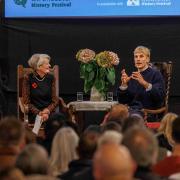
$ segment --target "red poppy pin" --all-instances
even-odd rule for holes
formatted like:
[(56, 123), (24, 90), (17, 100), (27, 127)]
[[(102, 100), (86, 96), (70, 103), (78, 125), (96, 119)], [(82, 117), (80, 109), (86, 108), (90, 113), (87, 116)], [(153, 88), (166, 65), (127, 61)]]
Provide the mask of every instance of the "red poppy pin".
[(32, 86), (34, 89), (37, 88), (37, 84), (35, 83), (36, 82), (32, 83)]

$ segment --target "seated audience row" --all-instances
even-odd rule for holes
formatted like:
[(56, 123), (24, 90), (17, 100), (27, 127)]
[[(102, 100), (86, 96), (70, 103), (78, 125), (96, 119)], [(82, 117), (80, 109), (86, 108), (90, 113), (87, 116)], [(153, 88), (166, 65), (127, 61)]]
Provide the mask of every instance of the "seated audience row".
[[(178, 161), (179, 163), (180, 123), (179, 116), (173, 113), (169, 113), (162, 119), (158, 134), (156, 134), (145, 126), (142, 117), (136, 114), (128, 114), (127, 107), (123, 105), (115, 105), (112, 109), (107, 120), (100, 126), (96, 125), (92, 125), (89, 127), (79, 136), (75, 129), (70, 128), (75, 126), (70, 123), (64, 117), (56, 115), (52, 121), (48, 121), (52, 129), (46, 132), (46, 138), (53, 143), (47, 148), (52, 150), (48, 154), (42, 146), (30, 142), (34, 142), (34, 140), (29, 138), (29, 142), (27, 141), (25, 128), (23, 123), (15, 118), (11, 117), (8, 117), (0, 121), (0, 156), (1, 160), (0, 167), (0, 176), (7, 173), (9, 168), (18, 168), (23, 175), (29, 178), (47, 178), (51, 179), (55, 178), (67, 180), (69, 179), (76, 180), (80, 179), (93, 180), (119, 179), (126, 180), (130, 180), (134, 178), (146, 180), (157, 180), (168, 179), (169, 176), (176, 177), (180, 171)], [(172, 148), (172, 155), (168, 156), (165, 154), (164, 160), (158, 161), (158, 149), (161, 144), (158, 137), (163, 135), (163, 141), (167, 141)], [(117, 110), (122, 107), (123, 111)], [(163, 147), (168, 150), (168, 146)], [(59, 117), (61, 121), (57, 121)], [(122, 112), (122, 117), (120, 112)], [(28, 145), (27, 143), (32, 143)]]

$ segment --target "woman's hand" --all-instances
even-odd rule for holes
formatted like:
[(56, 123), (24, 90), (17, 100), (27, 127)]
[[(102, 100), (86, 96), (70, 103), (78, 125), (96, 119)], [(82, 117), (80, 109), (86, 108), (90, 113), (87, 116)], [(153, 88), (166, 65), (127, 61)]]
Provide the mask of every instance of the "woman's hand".
[(49, 109), (45, 108), (45, 109), (42, 110), (44, 111), (40, 111), (39, 114), (41, 117), (43, 122), (48, 120), (50, 112)]
[(42, 114), (42, 117), (41, 115), (43, 122), (44, 122), (48, 120), (49, 116), (48, 114)]
[(50, 112), (48, 108), (44, 108), (46, 109), (43, 109), (42, 113), (45, 114), (50, 114)]

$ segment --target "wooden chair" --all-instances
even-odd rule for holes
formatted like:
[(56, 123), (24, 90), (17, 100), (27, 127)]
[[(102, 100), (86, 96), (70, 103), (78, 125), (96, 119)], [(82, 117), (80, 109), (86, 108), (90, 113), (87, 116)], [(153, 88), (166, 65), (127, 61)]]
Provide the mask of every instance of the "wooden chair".
[[(25, 74), (28, 74), (32, 72), (33, 70), (30, 68), (24, 68), (23, 65), (18, 65), (17, 68), (17, 112), (18, 118), (28, 124), (28, 127), (32, 128), (35, 125), (33, 124), (29, 124), (28, 121), (28, 111), (29, 113), (28, 107), (24, 104), (23, 103), (22, 90), (23, 82)], [(68, 114), (68, 109), (62, 98), (59, 97), (59, 77), (59, 69), (58, 65), (55, 65), (52, 69), (51, 67), (50, 73), (51, 73), (55, 76), (56, 80), (55, 84), (56, 88), (56, 94), (59, 99), (59, 107), (55, 110), (58, 112), (59, 110), (64, 113), (67, 114)]]
[(148, 114), (152, 114), (157, 116), (161, 115), (161, 116), (165, 115), (168, 111), (168, 105), (170, 89), (170, 85), (172, 72), (172, 62), (170, 61), (168, 62), (152, 62), (150, 65), (154, 68), (155, 68), (159, 69), (162, 74), (164, 78), (165, 84), (165, 93), (166, 93), (163, 106), (160, 108), (155, 110), (149, 109), (143, 109), (143, 111), (145, 115), (145, 120), (148, 116)]

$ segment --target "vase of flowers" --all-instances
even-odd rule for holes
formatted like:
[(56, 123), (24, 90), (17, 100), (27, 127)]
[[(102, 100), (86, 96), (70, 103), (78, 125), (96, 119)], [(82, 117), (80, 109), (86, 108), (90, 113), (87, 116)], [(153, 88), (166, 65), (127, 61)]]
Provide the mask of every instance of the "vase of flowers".
[(86, 93), (91, 90), (91, 96), (90, 100), (97, 101), (101, 101), (105, 99), (105, 97), (110, 85), (114, 85), (115, 83), (115, 71), (114, 66), (119, 64), (119, 59), (117, 54), (113, 52), (109, 51), (104, 51), (97, 54), (92, 50), (88, 49), (82, 49), (78, 51), (76, 55), (76, 59), (80, 62), (80, 78), (84, 79), (84, 92)]
[(97, 88), (94, 86), (92, 86), (90, 93), (90, 101), (104, 101), (105, 99), (105, 98), (104, 94), (99, 92)]

